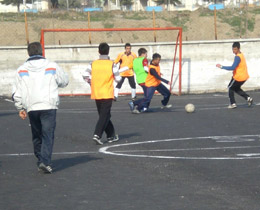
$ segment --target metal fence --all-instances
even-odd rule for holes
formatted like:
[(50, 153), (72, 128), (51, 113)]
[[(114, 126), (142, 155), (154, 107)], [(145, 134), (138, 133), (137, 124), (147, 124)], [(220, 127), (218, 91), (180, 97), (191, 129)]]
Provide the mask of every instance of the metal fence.
[[(218, 10), (214, 18), (214, 11), (203, 8), (198, 9), (195, 11), (179, 11), (171, 12), (167, 11), (157, 12), (126, 12), (118, 11), (102, 12), (98, 11), (88, 12), (60, 10), (56, 9), (48, 12), (34, 13), (0, 13), (0, 46), (23, 46), (32, 41), (40, 41), (41, 29), (74, 28), (114, 28), (175, 27), (183, 27), (183, 40), (207, 40), (222, 39), (253, 38), (260, 38), (260, 33), (258, 29), (260, 25), (259, 21), (260, 17), (260, 7), (250, 7), (246, 8), (227, 8), (223, 10)], [(172, 32), (106, 32), (102, 33), (74, 32), (69, 33), (49, 33), (46, 38), (46, 45), (53, 45), (92, 44), (97, 44), (104, 41), (111, 43), (140, 42), (166, 42), (175, 40), (177, 35)]]

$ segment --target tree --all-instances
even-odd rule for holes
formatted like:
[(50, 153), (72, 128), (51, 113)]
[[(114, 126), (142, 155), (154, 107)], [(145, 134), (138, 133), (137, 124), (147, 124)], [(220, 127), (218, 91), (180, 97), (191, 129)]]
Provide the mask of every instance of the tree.
[(168, 6), (170, 4), (172, 4), (176, 6), (176, 5), (181, 4), (181, 1), (179, 0), (155, 0), (156, 3), (160, 5), (164, 4)]
[(23, 0), (4, 0), (0, 3), (7, 5), (12, 5), (10, 4), (14, 5), (18, 6), (17, 7), (18, 12), (20, 12), (20, 5), (23, 4)]
[(56, 9), (57, 9), (59, 4), (58, 0), (51, 0), (51, 8)]
[(120, 5), (127, 6), (129, 7), (130, 6), (134, 3), (133, 2), (132, 0), (120, 0)]
[(81, 6), (81, 0), (68, 0), (70, 1), (64, 0), (59, 0), (59, 3), (57, 0), (58, 5), (57, 3), (57, 7), (55, 7), (52, 8), (56, 8), (58, 7), (61, 8), (80, 8)]

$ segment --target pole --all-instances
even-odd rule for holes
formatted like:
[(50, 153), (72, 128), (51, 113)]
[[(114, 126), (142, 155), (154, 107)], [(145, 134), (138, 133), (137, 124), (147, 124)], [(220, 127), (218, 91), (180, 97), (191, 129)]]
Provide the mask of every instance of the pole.
[(29, 37), (28, 28), (27, 15), (25, 11), (25, 8), (24, 10), (24, 15), (25, 21), (25, 25), (26, 39), (27, 45), (29, 45)]
[(180, 32), (179, 39), (179, 96), (181, 95), (182, 87), (182, 29), (181, 27), (179, 34)]
[(66, 0), (67, 8), (68, 11), (69, 9), (69, 2), (70, 1)]
[(214, 21), (215, 35), (215, 40), (217, 40), (217, 14), (216, 16), (217, 12), (216, 7), (214, 7)]
[(245, 19), (246, 17), (245, 24), (245, 38), (247, 38), (247, 34), (248, 24), (248, 0), (246, 0), (245, 5), (245, 14), (246, 12), (245, 17), (246, 15)]
[(41, 29), (41, 37), (40, 41), (42, 48), (42, 56), (45, 57), (45, 48), (44, 35), (44, 31), (45, 30)]
[[(88, 27), (90, 30), (90, 12), (88, 12)], [(89, 32), (89, 44), (93, 43), (91, 41), (91, 32)]]
[(170, 94), (172, 91), (172, 87), (173, 83), (172, 85), (173, 81), (174, 69), (176, 60), (176, 56), (179, 43), (179, 39), (180, 33), (179, 31), (177, 38), (175, 48), (174, 58), (173, 61), (173, 65), (171, 77), (170, 86)]
[[(156, 26), (155, 19), (155, 10), (153, 10), (153, 28), (157, 27)], [(156, 33), (155, 29), (153, 33), (154, 35), (154, 42), (156, 42)]]

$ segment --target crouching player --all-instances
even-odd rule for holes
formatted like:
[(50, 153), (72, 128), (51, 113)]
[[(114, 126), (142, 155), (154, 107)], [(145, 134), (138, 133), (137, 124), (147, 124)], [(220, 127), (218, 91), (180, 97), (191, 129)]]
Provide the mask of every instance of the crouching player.
[(95, 99), (97, 109), (99, 116), (99, 118), (95, 128), (93, 139), (98, 145), (102, 145), (103, 143), (101, 140), (103, 132), (105, 131), (109, 143), (114, 142), (119, 140), (119, 138), (115, 131), (114, 127), (111, 120), (110, 121), (111, 115), (111, 110), (112, 104), (114, 97), (114, 85), (113, 87), (114, 80), (118, 83), (121, 79), (121, 75), (120, 77), (118, 69), (114, 63), (109, 58), (108, 53), (109, 55), (109, 45), (106, 43), (100, 43), (99, 48), (100, 59), (93, 61), (91, 65), (89, 65), (87, 69), (83, 75), (83, 77), (87, 82), (91, 84), (91, 99)]
[(152, 98), (156, 90), (157, 91), (163, 95), (162, 106), (161, 108), (169, 108), (173, 106), (169, 104), (168, 104), (170, 97), (170, 92), (161, 82), (161, 81), (169, 85), (171, 83), (167, 80), (162, 78), (161, 75), (160, 68), (159, 64), (161, 59), (161, 55), (157, 53), (154, 53), (152, 59), (151, 63), (149, 66), (149, 71), (145, 81), (146, 91), (144, 99), (138, 105), (138, 109), (132, 109), (133, 113), (138, 113), (147, 111)]

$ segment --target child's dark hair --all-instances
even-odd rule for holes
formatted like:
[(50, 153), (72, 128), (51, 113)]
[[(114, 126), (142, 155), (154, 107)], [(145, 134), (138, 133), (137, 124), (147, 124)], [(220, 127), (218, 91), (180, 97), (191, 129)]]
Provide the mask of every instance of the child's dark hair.
[(106, 43), (100, 43), (99, 47), (99, 51), (100, 55), (108, 55), (109, 54), (109, 50), (110, 48), (108, 44)]
[(157, 53), (154, 53), (152, 57), (152, 60), (154, 60), (158, 58), (161, 59), (161, 55)]
[(140, 48), (138, 51), (138, 55), (141, 56), (143, 54), (147, 53), (147, 50), (144, 48)]
[(238, 42), (234, 42), (232, 46), (232, 48), (236, 48), (240, 49), (240, 43)]
[(127, 47), (131, 47), (131, 44), (130, 43), (126, 43), (125, 45), (125, 49)]
[(27, 49), (29, 56), (40, 55), (42, 55), (42, 47), (40, 43), (38, 42), (33, 42), (29, 44), (27, 48)]

